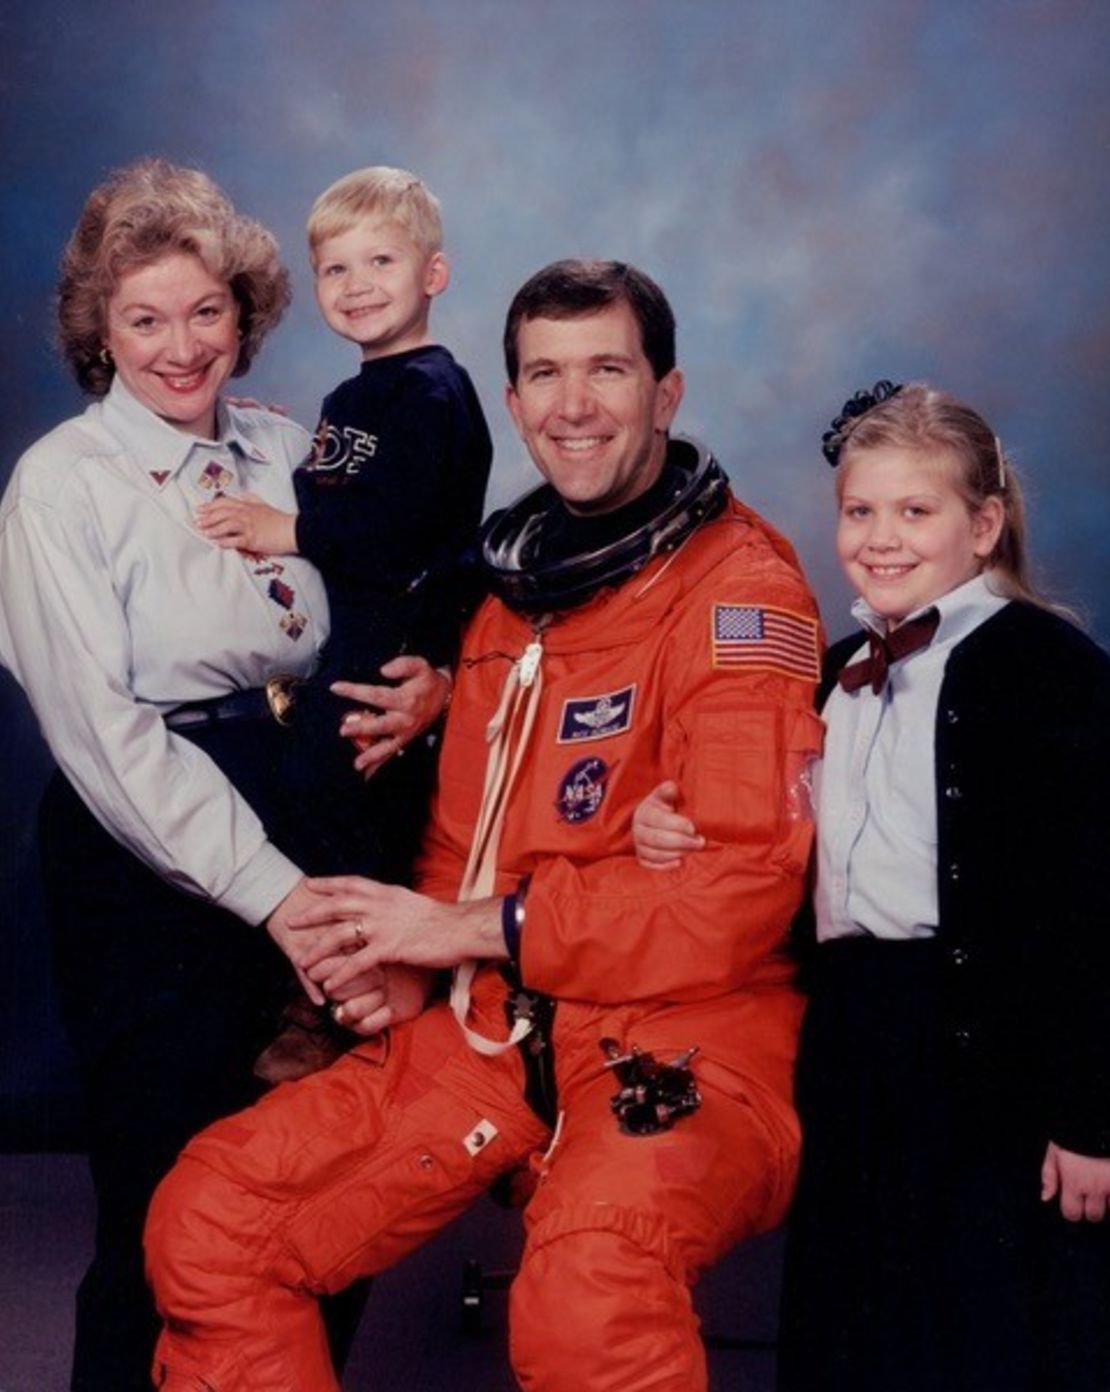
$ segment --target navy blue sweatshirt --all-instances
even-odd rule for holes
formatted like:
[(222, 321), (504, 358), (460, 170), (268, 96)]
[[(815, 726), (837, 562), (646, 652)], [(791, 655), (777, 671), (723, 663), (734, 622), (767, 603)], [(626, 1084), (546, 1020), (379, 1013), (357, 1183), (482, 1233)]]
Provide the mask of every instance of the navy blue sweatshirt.
[(401, 652), (417, 653), (440, 665), (455, 658), (465, 607), (459, 569), (462, 556), (473, 546), (480, 521), (493, 449), (482, 409), (468, 374), (444, 347), (426, 346), (363, 363), (359, 375), (340, 384), (324, 401), (311, 460), (294, 475), (299, 509), (296, 526), (297, 550), (316, 565), (324, 577), (331, 611), (331, 635), (325, 651), (321, 679), (376, 680), (380, 664)]

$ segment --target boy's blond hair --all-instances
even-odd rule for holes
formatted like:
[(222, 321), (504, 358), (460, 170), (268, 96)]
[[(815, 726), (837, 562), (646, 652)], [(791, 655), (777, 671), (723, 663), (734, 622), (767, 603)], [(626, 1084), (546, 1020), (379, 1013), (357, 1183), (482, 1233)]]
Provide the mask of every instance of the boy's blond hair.
[(360, 219), (370, 216), (393, 222), (401, 226), (423, 254), (429, 256), (442, 249), (442, 226), (439, 202), (422, 180), (408, 171), (387, 166), (373, 166), (351, 172), (327, 188), (316, 200), (309, 215), (307, 230), (310, 255), (313, 260), (322, 241), (346, 232)]

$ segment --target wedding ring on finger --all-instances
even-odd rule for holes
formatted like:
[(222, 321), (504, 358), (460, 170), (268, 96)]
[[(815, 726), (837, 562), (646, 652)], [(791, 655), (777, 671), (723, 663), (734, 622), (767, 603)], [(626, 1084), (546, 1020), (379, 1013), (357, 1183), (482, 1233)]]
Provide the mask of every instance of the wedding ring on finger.
[(332, 1002), (329, 1006), (329, 1012), (334, 1022), (341, 1027), (344, 1023), (344, 1007), (342, 1003), (338, 1002)]
[(367, 940), (362, 920), (358, 918), (349, 924), (353, 934), (352, 940), (341, 942), (338, 950), (346, 957), (353, 955), (366, 946)]

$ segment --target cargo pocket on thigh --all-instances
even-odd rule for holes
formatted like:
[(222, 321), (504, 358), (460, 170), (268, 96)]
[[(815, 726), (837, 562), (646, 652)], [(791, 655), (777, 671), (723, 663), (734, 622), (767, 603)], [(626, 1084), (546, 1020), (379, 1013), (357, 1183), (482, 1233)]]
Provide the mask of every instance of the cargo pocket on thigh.
[(285, 1249), (300, 1268), (299, 1281), (317, 1294), (340, 1289), (358, 1277), (379, 1272), (401, 1259), (460, 1213), (518, 1158), (492, 1121), (433, 1084), (422, 1097), (387, 1108), (382, 1139), (369, 1157), (355, 1164), (304, 1205), (284, 1234)]
[[(714, 1209), (724, 1231), (738, 1236), (771, 1229), (783, 1220), (794, 1190), (800, 1141), (796, 1118), (791, 1108), (747, 1077), (720, 1061), (702, 1056), (696, 1070), (704, 1107), (720, 1110), (722, 1155), (716, 1183), (710, 1185), (706, 1203)], [(735, 1162), (730, 1181), (730, 1155)]]

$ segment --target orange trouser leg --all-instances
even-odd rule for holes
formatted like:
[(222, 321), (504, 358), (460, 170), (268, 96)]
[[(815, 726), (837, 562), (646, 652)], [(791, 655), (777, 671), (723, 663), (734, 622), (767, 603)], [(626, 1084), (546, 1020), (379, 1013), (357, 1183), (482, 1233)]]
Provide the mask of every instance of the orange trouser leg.
[(526, 1215), (529, 1232), (523, 1263), (511, 1295), (512, 1365), (523, 1389), (536, 1392), (704, 1392), (707, 1367), (689, 1292), (698, 1274), (739, 1239), (779, 1222), (793, 1186), (797, 1136), (786, 1108), (760, 1108), (714, 1085), (711, 1064), (698, 1071), (704, 1101), (700, 1110), (654, 1138), (621, 1135), (608, 1106), (615, 1084), (609, 1074), (566, 1089), (564, 1130)]
[(545, 1141), (546, 1131), (522, 1102), (519, 1059), (487, 1060), (469, 1052), (448, 1012), (438, 1007), (392, 1033), (388, 1046), (362, 1045), (324, 1072), (277, 1089), (259, 1104), (209, 1128), (191, 1142), (154, 1197), (146, 1231), (148, 1271), (166, 1325), (155, 1356), (155, 1385), (186, 1392), (338, 1392), (314, 1298), (387, 1267), (457, 1215), (501, 1173)]

